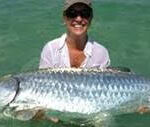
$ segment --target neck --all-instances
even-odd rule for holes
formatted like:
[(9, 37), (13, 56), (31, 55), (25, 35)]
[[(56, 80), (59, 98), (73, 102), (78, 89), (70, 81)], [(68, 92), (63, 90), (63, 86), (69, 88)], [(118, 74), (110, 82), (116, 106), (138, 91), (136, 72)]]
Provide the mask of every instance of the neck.
[(73, 49), (82, 50), (82, 52), (86, 44), (88, 37), (86, 34), (84, 37), (74, 37), (67, 35), (66, 42), (68, 47)]

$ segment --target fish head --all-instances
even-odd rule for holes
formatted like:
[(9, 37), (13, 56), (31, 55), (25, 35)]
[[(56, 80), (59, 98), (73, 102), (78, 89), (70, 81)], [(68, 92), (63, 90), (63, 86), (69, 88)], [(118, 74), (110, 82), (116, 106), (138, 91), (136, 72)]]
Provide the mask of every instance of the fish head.
[(11, 102), (12, 102), (16, 95), (18, 88), (18, 81), (16, 79), (9, 75), (10, 76), (5, 76), (1, 78), (0, 79), (0, 109), (7, 105)]

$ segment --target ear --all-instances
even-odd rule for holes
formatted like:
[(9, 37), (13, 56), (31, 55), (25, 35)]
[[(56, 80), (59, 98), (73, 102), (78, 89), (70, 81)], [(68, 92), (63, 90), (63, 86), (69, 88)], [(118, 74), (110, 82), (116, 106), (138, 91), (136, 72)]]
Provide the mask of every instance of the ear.
[(67, 19), (67, 17), (63, 15), (63, 22), (65, 23), (63, 23), (65, 26)]

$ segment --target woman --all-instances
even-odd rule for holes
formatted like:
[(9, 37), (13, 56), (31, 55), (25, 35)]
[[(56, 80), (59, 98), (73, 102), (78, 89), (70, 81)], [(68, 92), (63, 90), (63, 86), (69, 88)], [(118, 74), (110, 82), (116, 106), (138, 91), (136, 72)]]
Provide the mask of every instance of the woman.
[(110, 62), (109, 55), (107, 49), (105, 48), (101, 45), (94, 41), (89, 38), (87, 32), (92, 20), (93, 16), (93, 11), (91, 3), (91, 0), (66, 0), (64, 6), (63, 16), (66, 27), (66, 33), (61, 36), (61, 37), (56, 39), (49, 42), (45, 45), (41, 54), (41, 56), (39, 68), (58, 67), (77, 67), (75, 68), (82, 67), (87, 67), (85, 68), (96, 67), (104, 68), (108, 66), (109, 66)]

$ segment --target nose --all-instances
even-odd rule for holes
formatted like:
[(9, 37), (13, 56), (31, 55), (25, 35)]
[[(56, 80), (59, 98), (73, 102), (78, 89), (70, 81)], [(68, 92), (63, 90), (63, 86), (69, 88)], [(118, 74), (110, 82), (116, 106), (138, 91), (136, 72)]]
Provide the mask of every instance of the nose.
[(82, 21), (82, 17), (79, 15), (74, 19), (77, 21)]

